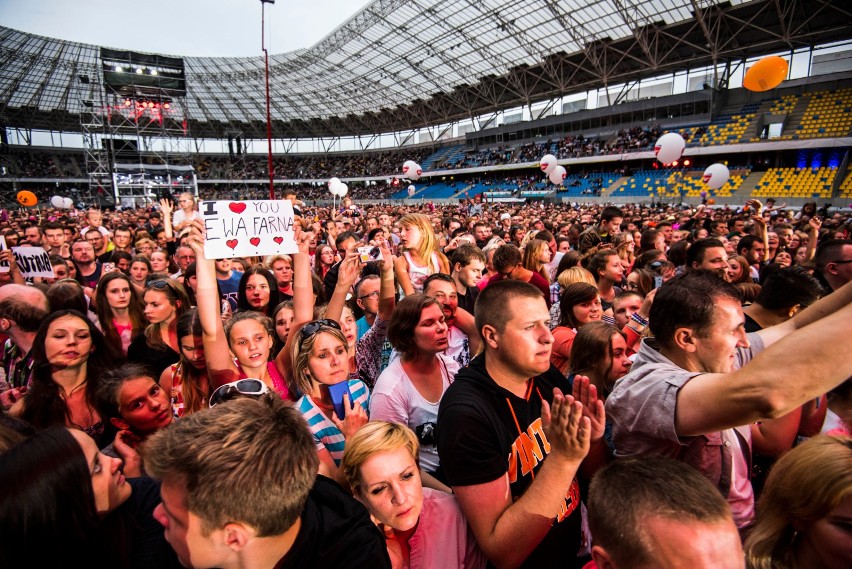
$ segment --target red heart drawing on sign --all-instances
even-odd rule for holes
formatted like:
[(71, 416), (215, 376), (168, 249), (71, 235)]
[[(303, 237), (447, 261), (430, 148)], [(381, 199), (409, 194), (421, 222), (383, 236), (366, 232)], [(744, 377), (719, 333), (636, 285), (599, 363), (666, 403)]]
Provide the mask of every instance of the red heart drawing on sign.
[(283, 241), (283, 237), (275, 237), (274, 236), (273, 241), (280, 245)]
[(226, 245), (230, 248), (235, 249), (238, 243), (237, 239), (226, 240)]
[(260, 242), (260, 238), (256, 237), (254, 237), (250, 239), (250, 243), (254, 246), (256, 247), (258, 246)]
[(244, 203), (230, 203), (229, 205), (229, 209), (234, 212), (239, 214), (246, 210), (246, 204)]

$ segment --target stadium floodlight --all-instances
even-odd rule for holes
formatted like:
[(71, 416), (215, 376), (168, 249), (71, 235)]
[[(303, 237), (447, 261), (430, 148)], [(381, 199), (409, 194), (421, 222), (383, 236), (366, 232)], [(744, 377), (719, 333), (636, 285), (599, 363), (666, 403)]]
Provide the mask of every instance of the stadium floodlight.
[(150, 75), (155, 76), (159, 75), (156, 69), (151, 69), (150, 71)]
[(116, 72), (122, 72), (123, 70), (123, 68), (122, 67), (117, 65), (114, 69), (115, 69)]
[(143, 72), (142, 68), (137, 68), (136, 70), (136, 74), (143, 74)]

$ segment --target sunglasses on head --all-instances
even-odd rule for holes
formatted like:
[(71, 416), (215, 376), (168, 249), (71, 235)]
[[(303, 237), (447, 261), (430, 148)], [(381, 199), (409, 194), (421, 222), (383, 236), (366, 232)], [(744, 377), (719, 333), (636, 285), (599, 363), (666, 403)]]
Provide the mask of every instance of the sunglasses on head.
[(148, 282), (148, 286), (155, 289), (162, 290), (166, 288), (169, 288), (169, 284), (167, 281), (163, 280), (156, 280), (149, 283)]
[(323, 327), (329, 327), (338, 330), (342, 330), (340, 325), (337, 321), (330, 319), (317, 319), (319, 320), (310, 321), (301, 328), (300, 333), (300, 339), (303, 341), (318, 333)]
[(258, 379), (250, 378), (244, 379), (222, 385), (213, 392), (209, 400), (209, 407), (214, 407), (215, 405), (241, 397), (251, 397), (256, 398), (270, 391), (264, 382)]

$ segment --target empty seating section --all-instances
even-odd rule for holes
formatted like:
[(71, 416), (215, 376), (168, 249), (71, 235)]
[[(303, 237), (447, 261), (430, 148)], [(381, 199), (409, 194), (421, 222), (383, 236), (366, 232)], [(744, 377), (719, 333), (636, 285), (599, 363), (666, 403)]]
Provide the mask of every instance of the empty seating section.
[(659, 191), (666, 185), (669, 172), (658, 170), (644, 170), (637, 172), (611, 193), (611, 197), (646, 197), (659, 195)]
[(728, 117), (720, 117), (707, 126), (705, 131), (700, 137), (697, 145), (706, 146), (740, 143), (748, 127), (756, 117), (754, 105), (750, 104), (743, 107), (748, 110), (739, 114), (735, 114)]
[(792, 112), (799, 100), (799, 96), (794, 94), (786, 94), (777, 99), (773, 104), (768, 111), (770, 115), (787, 114)]
[(848, 136), (852, 127), (852, 89), (848, 88), (832, 92), (824, 91), (812, 93), (808, 104), (800, 123), (792, 134), (792, 139), (803, 138), (818, 138), (844, 136)]
[(752, 195), (759, 198), (767, 197), (786, 198), (831, 198), (832, 185), (837, 173), (837, 168), (822, 167), (817, 169), (805, 168), (773, 168), (767, 171), (758, 183)]
[[(465, 187), (465, 184), (449, 182), (451, 183), (438, 182), (419, 188), (415, 196), (416, 199), (441, 199), (450, 198)], [(403, 196), (407, 197), (407, 190)]]
[(847, 171), (846, 176), (839, 189), (839, 197), (844, 198), (852, 198), (852, 169)]
[(450, 156), (460, 152), (463, 153), (464, 149), (464, 145), (460, 145), (456, 146), (446, 147), (440, 149), (423, 160), (421, 166), (424, 171), (431, 170), (437, 170), (442, 168), (442, 164), (447, 161)]

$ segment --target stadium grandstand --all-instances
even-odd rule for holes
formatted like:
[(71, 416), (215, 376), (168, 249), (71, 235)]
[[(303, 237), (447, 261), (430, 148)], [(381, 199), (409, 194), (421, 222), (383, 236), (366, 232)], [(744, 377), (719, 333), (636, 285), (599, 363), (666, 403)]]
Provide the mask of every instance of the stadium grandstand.
[[(9, 205), (19, 189), (32, 190), (42, 201), (59, 194), (84, 204), (141, 205), (186, 189), (206, 197), (246, 198), (268, 196), (271, 177), (277, 196), (290, 187), (304, 200), (331, 201), (325, 182), (334, 175), (349, 184), (351, 198), (362, 200), (454, 201), (477, 196), (499, 201), (697, 202), (711, 198), (718, 204), (741, 204), (751, 197), (774, 197), (794, 205), (816, 200), (839, 206), (852, 202), (849, 150), (852, 145), (852, 33), (848, 3), (841, 0), (668, 0), (660, 3), (641, 0), (510, 0), (498, 3), (374, 0), (311, 48), (269, 55), (272, 173), (268, 162), (264, 56), (231, 58), (128, 52), (120, 47), (75, 43), (0, 27), (0, 198)], [(787, 79), (773, 89), (755, 93), (741, 87), (744, 72), (761, 58), (774, 53), (792, 62)], [(666, 167), (654, 160), (653, 143), (666, 132), (679, 132), (687, 143), (682, 159)], [(537, 168), (543, 154), (553, 154), (568, 171), (563, 184), (554, 186)], [(704, 169), (715, 162), (726, 162), (732, 175), (723, 187), (711, 191), (701, 180)], [(406, 159), (422, 164), (424, 176), (411, 184), (400, 170)]]

